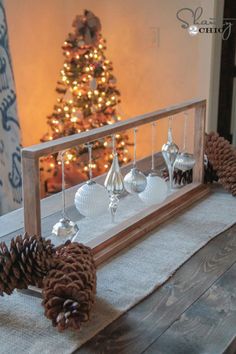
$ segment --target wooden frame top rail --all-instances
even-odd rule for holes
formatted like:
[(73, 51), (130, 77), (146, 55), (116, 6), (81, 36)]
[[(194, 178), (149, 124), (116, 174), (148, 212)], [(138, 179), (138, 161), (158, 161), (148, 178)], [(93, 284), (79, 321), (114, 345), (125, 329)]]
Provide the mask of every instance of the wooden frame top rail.
[(96, 140), (115, 133), (121, 131), (130, 129), (135, 127), (153, 122), (167, 117), (171, 115), (175, 115), (188, 109), (195, 108), (206, 105), (206, 100), (198, 99), (193, 99), (174, 106), (159, 110), (122, 121), (116, 123), (111, 125), (108, 125), (88, 131), (80, 133), (65, 137), (35, 145), (22, 149), (22, 156), (26, 158), (37, 159), (42, 156), (51, 154), (59, 152), (59, 151), (68, 149), (77, 145), (83, 144), (87, 142)]

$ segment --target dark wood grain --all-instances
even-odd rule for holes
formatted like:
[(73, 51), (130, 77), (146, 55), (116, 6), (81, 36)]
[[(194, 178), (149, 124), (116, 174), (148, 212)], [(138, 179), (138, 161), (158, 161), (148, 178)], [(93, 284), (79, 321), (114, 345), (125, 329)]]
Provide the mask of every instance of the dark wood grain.
[(217, 282), (176, 321), (171, 327), (144, 352), (146, 354), (204, 354), (221, 354), (227, 350), (234, 337), (235, 339), (236, 319), (236, 262), (230, 269), (223, 274)]
[(211, 241), (180, 268), (172, 278), (150, 296), (110, 325), (79, 350), (75, 353), (117, 353), (134, 354), (142, 353), (153, 343), (206, 291), (211, 287), (214, 282), (232, 266), (236, 259), (236, 226), (235, 226), (221, 234)]

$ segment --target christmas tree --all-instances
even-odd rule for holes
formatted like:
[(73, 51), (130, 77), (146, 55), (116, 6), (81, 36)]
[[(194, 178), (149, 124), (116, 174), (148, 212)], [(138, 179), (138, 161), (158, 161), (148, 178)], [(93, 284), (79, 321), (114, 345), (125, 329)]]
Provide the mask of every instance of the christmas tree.
[[(111, 61), (105, 57), (106, 41), (101, 34), (101, 24), (99, 18), (95, 16), (92, 12), (85, 10), (84, 15), (76, 17), (73, 23), (73, 32), (69, 34), (63, 45), (63, 54), (65, 58), (60, 81), (58, 81), (56, 90), (59, 96), (53, 110), (52, 114), (48, 117), (47, 122), (51, 131), (43, 137), (42, 141), (52, 140), (106, 125), (114, 123), (121, 119), (117, 114), (117, 104), (120, 103), (120, 93), (116, 86), (116, 79), (113, 73), (113, 66)], [(111, 139), (107, 138), (93, 143), (93, 162), (92, 166), (94, 175), (98, 175), (107, 171), (111, 163), (112, 159)], [(65, 156), (66, 164), (76, 166), (82, 177), (88, 172), (88, 162), (87, 151), (84, 146), (80, 146), (66, 152)], [(116, 145), (120, 163), (125, 163), (129, 161), (127, 145), (128, 141), (128, 137), (126, 133), (121, 134), (116, 134)], [(51, 169), (58, 169), (56, 156), (50, 156), (50, 165)]]

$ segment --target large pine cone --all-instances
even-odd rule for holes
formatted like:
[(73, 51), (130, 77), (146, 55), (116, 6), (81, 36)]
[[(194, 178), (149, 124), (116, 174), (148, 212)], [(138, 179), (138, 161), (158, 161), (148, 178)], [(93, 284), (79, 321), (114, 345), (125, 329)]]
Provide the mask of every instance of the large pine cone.
[(221, 137), (216, 133), (211, 133), (208, 135), (206, 135), (205, 146), (205, 152), (208, 158), (208, 159), (212, 166), (218, 177), (220, 182), (226, 190), (232, 193), (232, 195), (236, 196), (236, 153), (235, 151), (228, 141)]
[(67, 242), (66, 244), (57, 248), (55, 257), (57, 262), (55, 268), (50, 271), (43, 281), (43, 304), (45, 308), (45, 316), (52, 320), (52, 324), (60, 330), (68, 328), (80, 329), (81, 323), (86, 321), (89, 319), (90, 311), (95, 300), (96, 286), (96, 270), (91, 249), (81, 244)]
[(30, 236), (26, 233), (23, 237), (19, 236), (11, 240), (10, 251), (4, 242), (0, 243), (0, 296), (4, 293), (10, 295), (14, 289), (23, 289), (28, 287), (28, 285), (35, 285), (40, 286), (43, 277), (48, 271), (51, 268), (53, 260), (52, 256), (54, 252), (53, 246), (50, 240), (46, 240), (42, 237)]

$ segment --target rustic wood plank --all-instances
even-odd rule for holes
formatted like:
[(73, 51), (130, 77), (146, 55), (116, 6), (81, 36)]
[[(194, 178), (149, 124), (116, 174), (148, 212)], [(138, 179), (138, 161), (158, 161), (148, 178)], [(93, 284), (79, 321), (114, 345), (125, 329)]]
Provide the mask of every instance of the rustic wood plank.
[(144, 352), (146, 354), (201, 354), (205, 353), (210, 354), (221, 354), (232, 347), (232, 339), (236, 337), (236, 296), (235, 292), (236, 286), (236, 262), (232, 267), (222, 275), (218, 281), (196, 302), (186, 311), (182, 315), (171, 327)]
[(156, 121), (175, 114), (185, 111), (185, 110), (200, 106), (200, 107), (206, 105), (206, 100), (193, 99), (189, 101), (185, 102), (149, 113), (138, 116), (127, 120), (121, 121), (111, 125), (107, 125), (100, 128), (93, 129), (89, 131), (80, 133), (39, 144), (27, 147), (22, 150), (23, 158), (28, 157), (34, 158), (55, 153), (64, 150), (74, 147), (76, 145), (83, 144), (87, 142), (96, 140), (112, 134), (126, 130)]
[(40, 197), (40, 190), (39, 167), (39, 163), (37, 158), (22, 158), (22, 169), (23, 187), (24, 185), (23, 192), (23, 201), (25, 206), (24, 211), (24, 225), (27, 225), (27, 233), (34, 235), (41, 235), (41, 220)]
[(196, 161), (196, 163), (193, 170), (193, 182), (197, 182), (202, 183), (204, 182), (204, 152), (205, 130), (205, 123), (206, 107), (205, 105), (203, 106), (199, 106), (195, 108), (195, 112), (194, 123), (195, 126), (194, 131), (195, 135), (194, 144), (194, 154)]
[(86, 344), (79, 350), (75, 353), (113, 353), (138, 354), (144, 351), (183, 313), (228, 269), (235, 263), (236, 243), (236, 225), (212, 240), (189, 260), (159, 289), (128, 312), (115, 321)]

